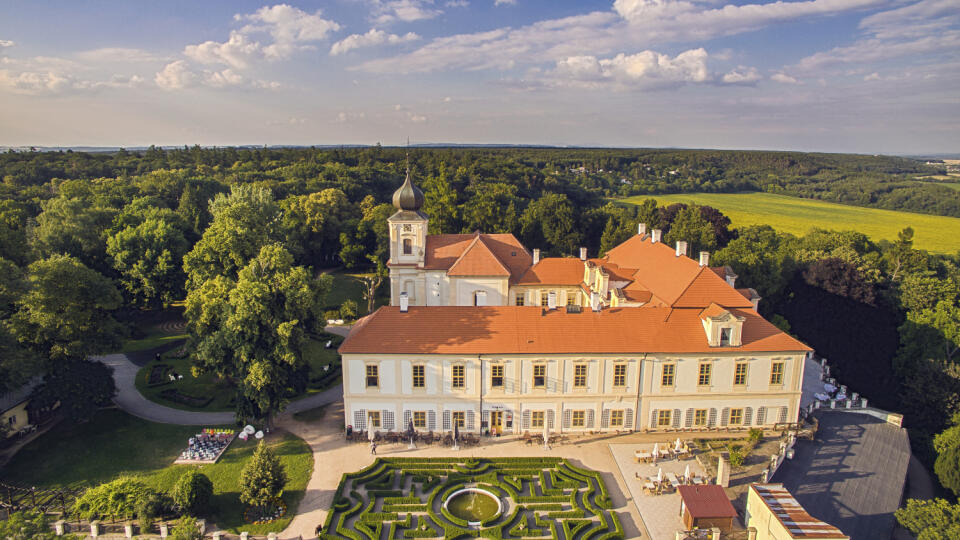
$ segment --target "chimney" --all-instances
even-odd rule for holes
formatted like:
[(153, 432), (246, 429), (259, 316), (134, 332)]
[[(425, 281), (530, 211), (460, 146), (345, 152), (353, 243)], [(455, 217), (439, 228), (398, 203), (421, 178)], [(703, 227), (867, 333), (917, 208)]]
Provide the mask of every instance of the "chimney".
[(709, 265), (710, 253), (707, 251), (701, 251), (699, 254), (700, 258), (699, 259), (699, 266), (704, 267)]
[(538, 248), (534, 248), (533, 251), (533, 265), (535, 265), (539, 263), (540, 259), (540, 249)]
[(678, 257), (682, 256), (686, 256), (687, 252), (687, 241), (676, 241), (676, 256)]
[(593, 292), (591, 295), (591, 309), (596, 312), (600, 312), (602, 307), (600, 297), (599, 293)]
[(645, 235), (646, 233), (647, 224), (645, 223), (639, 223), (638, 226), (638, 232), (637, 234), (641, 236)]
[(557, 305), (557, 293), (552, 291), (548, 293), (548, 310), (552, 310), (556, 309)]
[(731, 287), (735, 287), (735, 282), (738, 276), (729, 272), (728, 271), (725, 275), (725, 279), (729, 286)]
[(651, 241), (652, 243), (656, 243), (660, 242), (662, 234), (662, 230), (658, 229), (653, 229), (651, 233)]
[(585, 247), (580, 247), (580, 260), (585, 261), (587, 260), (587, 248)]
[(400, 312), (407, 312), (409, 305), (409, 300), (408, 295), (405, 291), (400, 294), (399, 302)]

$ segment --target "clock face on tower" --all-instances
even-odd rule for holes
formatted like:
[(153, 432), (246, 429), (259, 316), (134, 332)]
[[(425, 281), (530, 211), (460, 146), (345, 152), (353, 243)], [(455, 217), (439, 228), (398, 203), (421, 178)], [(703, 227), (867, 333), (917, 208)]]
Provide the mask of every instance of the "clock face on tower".
[(412, 225), (408, 224), (404, 224), (402, 227), (403, 232), (412, 232)]

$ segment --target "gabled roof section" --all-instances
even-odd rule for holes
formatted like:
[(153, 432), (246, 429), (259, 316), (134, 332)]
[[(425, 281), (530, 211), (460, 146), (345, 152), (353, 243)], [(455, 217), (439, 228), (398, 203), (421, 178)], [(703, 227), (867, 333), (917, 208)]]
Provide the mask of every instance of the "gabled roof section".
[(483, 240), (482, 235), (477, 234), (461, 255), (447, 271), (448, 276), (498, 276), (507, 277), (511, 276), (511, 272), (499, 259)]
[(672, 303), (673, 307), (684, 308), (691, 307), (703, 307), (715, 303), (727, 307), (736, 307), (753, 308), (752, 303), (713, 272), (702, 267), (697, 275), (677, 299)]
[(541, 259), (537, 264), (532, 266), (517, 280), (517, 284), (524, 285), (558, 285), (577, 286), (583, 282), (584, 270), (584, 262), (578, 258), (567, 257), (563, 258), (554, 257)]
[(636, 235), (609, 251), (604, 259), (608, 262), (623, 268), (636, 268), (632, 278), (668, 305), (673, 305), (681, 296), (690, 284), (699, 274), (702, 269), (697, 262), (685, 256), (676, 256), (675, 250), (662, 242), (652, 243), (648, 236)]
[(708, 307), (704, 308), (699, 314), (701, 319), (720, 317), (730, 312), (721, 306), (715, 303), (711, 303)]
[[(449, 270), (456, 264), (475, 241), (482, 242), (498, 261), (498, 265), (506, 268), (512, 281), (524, 273), (532, 264), (532, 257), (512, 234), (487, 234), (473, 233), (471, 234), (451, 234), (429, 235), (426, 238), (424, 269), (429, 270)], [(470, 275), (504, 275), (503, 274), (472, 274)]]

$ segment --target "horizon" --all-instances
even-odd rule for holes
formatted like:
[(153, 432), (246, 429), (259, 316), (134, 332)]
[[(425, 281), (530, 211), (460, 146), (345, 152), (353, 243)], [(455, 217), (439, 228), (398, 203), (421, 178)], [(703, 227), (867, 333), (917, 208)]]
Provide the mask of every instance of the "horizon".
[(6, 2), (0, 11), (0, 147), (21, 147), (261, 146), (401, 145), (408, 136), (430, 145), (712, 149), (906, 155), (953, 154), (960, 151), (960, 113), (955, 90), (960, 84), (960, 9), (953, 0), (797, 0), (793, 1), (645, 0), (342, 0), (277, 3), (249, 0), (196, 4), (178, 0), (144, 5), (110, 1), (91, 7), (87, 3), (45, 4)]

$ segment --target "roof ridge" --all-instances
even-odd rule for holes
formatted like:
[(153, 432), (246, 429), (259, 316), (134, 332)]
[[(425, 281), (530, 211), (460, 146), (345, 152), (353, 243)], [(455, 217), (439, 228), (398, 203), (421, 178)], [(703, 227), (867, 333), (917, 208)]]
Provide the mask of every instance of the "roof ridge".
[(484, 238), (486, 236), (491, 236), (487, 234), (480, 234), (478, 237), (479, 243), (483, 244), (486, 249), (492, 254), (494, 258), (503, 268), (506, 272), (512, 276), (512, 272), (509, 266), (499, 257), (494, 249), (488, 244)]
[[(696, 274), (686, 285), (677, 297), (671, 303), (671, 307), (679, 301), (689, 289), (692, 285), (702, 274), (705, 266), (701, 266)], [(714, 301), (710, 303), (715, 303)]]
[(457, 259), (449, 268), (447, 271), (448, 275), (456, 269), (458, 265), (465, 260), (468, 255), (475, 249), (478, 244), (483, 246), (487, 254), (491, 256), (494, 261), (500, 266), (501, 270), (508, 275), (512, 275), (511, 271), (486, 243), (482, 239), (482, 234), (477, 232), (474, 238)]

